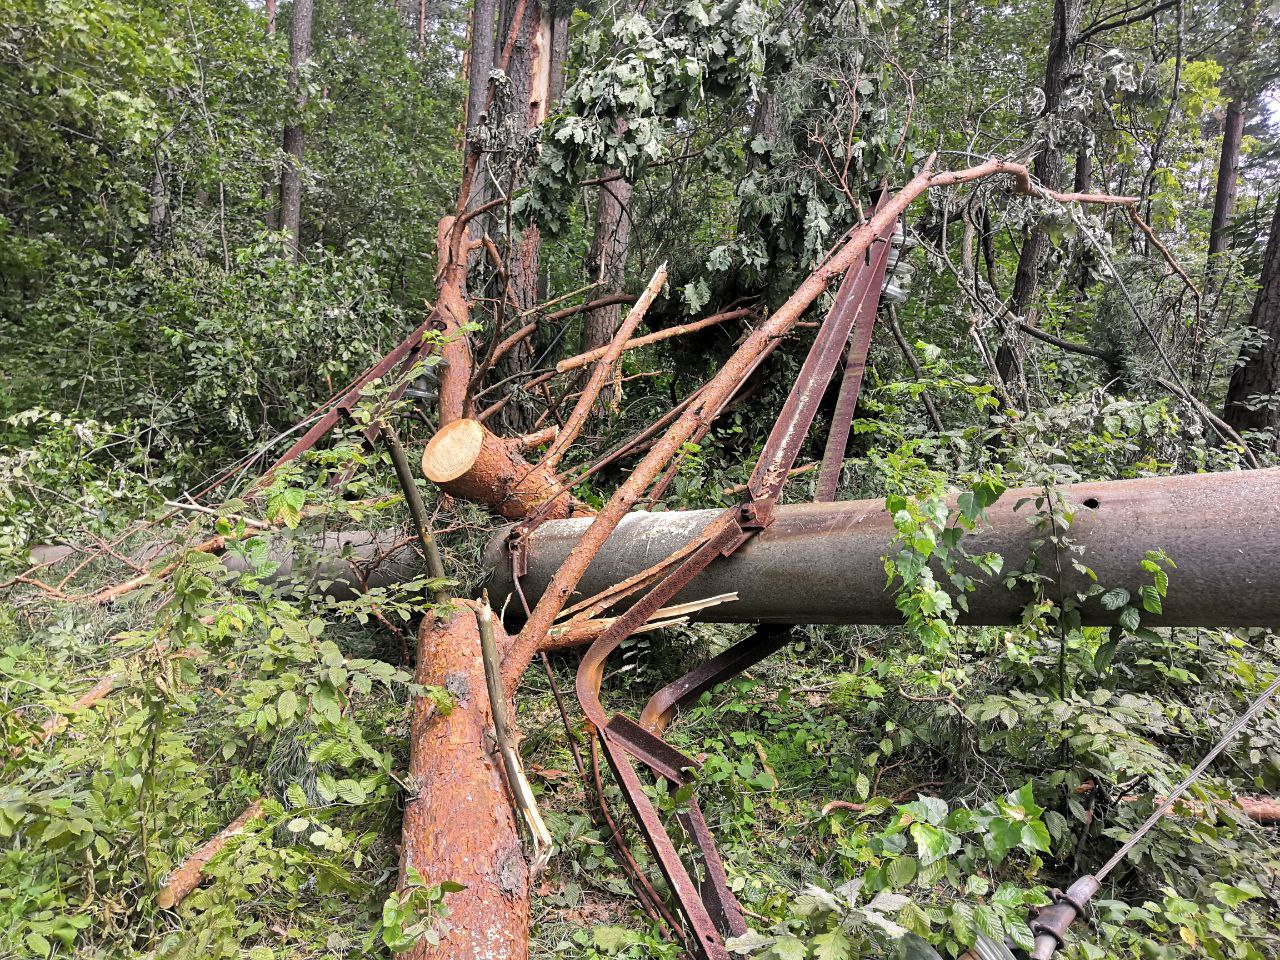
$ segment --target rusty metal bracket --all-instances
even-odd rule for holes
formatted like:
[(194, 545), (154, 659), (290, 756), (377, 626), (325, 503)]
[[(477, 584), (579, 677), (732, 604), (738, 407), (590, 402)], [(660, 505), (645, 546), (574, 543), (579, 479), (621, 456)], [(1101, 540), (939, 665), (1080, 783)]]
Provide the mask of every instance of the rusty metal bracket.
[[(699, 534), (700, 542), (615, 621), (590, 647), (579, 665), (575, 689), (585, 714), (595, 728), (609, 764), (693, 934), (694, 950), (702, 960), (727, 960), (723, 934), (741, 935), (747, 929), (705, 819), (694, 797), (676, 817), (702, 858), (703, 876), (693, 880), (651, 800), (643, 789), (632, 760), (636, 760), (677, 787), (694, 783), (697, 764), (660, 737), (674, 710), (781, 648), (787, 641), (788, 629), (763, 626), (752, 636), (658, 691), (646, 705), (639, 723), (620, 713), (608, 718), (599, 698), (606, 659), (621, 643), (717, 558), (730, 556), (773, 522), (774, 509), (858, 316), (876, 308), (893, 226), (881, 236), (878, 250), (846, 274), (752, 474), (747, 500), (725, 511)], [(526, 541), (531, 525), (527, 522), (513, 529), (508, 545), (515, 581), (527, 571)]]

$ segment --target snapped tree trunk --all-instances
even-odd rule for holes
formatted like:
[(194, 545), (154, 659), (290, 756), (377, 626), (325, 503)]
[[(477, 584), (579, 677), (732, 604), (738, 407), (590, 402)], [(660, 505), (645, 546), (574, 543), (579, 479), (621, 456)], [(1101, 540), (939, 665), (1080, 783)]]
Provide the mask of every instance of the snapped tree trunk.
[(1211, 222), (1208, 254), (1212, 258), (1226, 251), (1230, 232), (1229, 227), (1236, 203), (1239, 158), (1244, 125), (1244, 105), (1238, 96), (1231, 99), (1226, 111)]
[[(1067, 78), (1075, 59), (1074, 50), (1083, 8), (1082, 0), (1055, 0), (1051, 35), (1045, 69), (1043, 88), (1045, 100), (1041, 118), (1047, 123), (1044, 141), (1033, 162), (1033, 173), (1042, 185), (1052, 190), (1059, 190), (1062, 184), (1063, 164), (1062, 146), (1054, 127), (1064, 96)], [(1032, 303), (1038, 284), (1040, 268), (1049, 244), (1047, 231), (1037, 223), (1027, 234), (1019, 257), (1012, 296), (1011, 311), (1014, 316), (1032, 322), (1026, 315)], [(1014, 376), (1018, 360), (1016, 348), (1006, 339), (1001, 343), (996, 356), (997, 373), (1006, 384)]]
[(1250, 324), (1263, 339), (1260, 343), (1252, 341), (1241, 351), (1237, 367), (1231, 377), (1223, 417), (1237, 432), (1267, 430), (1273, 431), (1272, 448), (1280, 453), (1280, 201), (1277, 202), (1262, 266), (1259, 287), (1250, 318)]
[[(528, 956), (529, 870), (520, 843), (515, 816), (492, 736), (492, 716), (481, 655), (477, 615), (472, 603), (456, 600), (457, 609), (446, 622), (428, 616), (419, 630), (416, 681), (448, 690), (456, 702), (447, 714), (436, 709), (433, 701), (422, 697), (415, 703), (411, 728), (409, 783), (412, 792), (406, 804), (403, 823), (400, 881), (403, 890), (408, 866), (417, 869), (428, 885), (451, 881), (464, 885), (463, 891), (445, 895), (450, 913), (439, 928), (440, 942), (436, 947), (422, 940), (404, 956), (414, 960), (461, 960), (473, 958), (520, 960)], [(510, 642), (499, 624), (495, 624), (499, 653), (505, 653)]]
[(294, 110), (298, 112), (284, 128), (283, 147), (285, 157), (280, 186), (280, 226), (287, 234), (288, 251), (296, 261), (298, 255), (302, 186), (302, 169), (305, 141), (305, 131), (300, 114), (307, 104), (307, 95), (301, 80), (302, 69), (310, 58), (313, 17), (313, 0), (293, 0), (290, 39), (290, 64), (289, 89), (294, 95)]
[[(524, 0), (524, 8), (515, 45), (507, 73), (511, 84), (511, 111), (514, 135), (522, 139), (529, 136), (546, 119), (552, 96), (553, 22), (549, 5), (535, 0)], [(528, 224), (512, 242), (507, 262), (509, 308), (524, 312), (535, 306), (539, 299), (540, 235), (536, 225)], [(510, 376), (528, 370), (534, 359), (534, 344), (527, 339), (508, 352), (499, 365), (500, 376)], [(516, 433), (526, 433), (532, 423), (534, 412), (531, 405), (518, 398), (502, 409), (501, 420), (506, 429)], [(506, 37), (521, 1), (517, 0), (504, 10), (500, 35)], [(505, 187), (514, 191), (523, 180), (524, 171), (517, 169)]]

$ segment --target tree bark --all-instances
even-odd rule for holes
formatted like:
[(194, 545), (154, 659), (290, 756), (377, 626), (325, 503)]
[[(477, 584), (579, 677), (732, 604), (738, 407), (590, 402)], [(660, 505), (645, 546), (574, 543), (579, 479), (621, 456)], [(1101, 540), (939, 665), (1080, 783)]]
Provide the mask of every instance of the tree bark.
[[(596, 221), (588, 262), (598, 285), (595, 292), (599, 295), (620, 294), (624, 288), (625, 266), (632, 226), (629, 207), (633, 184), (627, 179), (620, 177), (600, 184), (596, 212)], [(622, 321), (622, 304), (609, 304), (588, 312), (584, 318), (580, 341), (580, 352), (585, 353), (602, 348), (609, 343)], [(617, 175), (617, 169), (607, 167), (601, 175), (608, 177)]]
[(1226, 251), (1229, 237), (1229, 224), (1235, 208), (1239, 159), (1244, 125), (1244, 105), (1238, 96), (1231, 99), (1226, 111), (1211, 222), (1208, 252), (1210, 259)]
[[(1051, 125), (1061, 106), (1069, 73), (1074, 60), (1074, 47), (1079, 30), (1083, 6), (1082, 0), (1055, 0), (1052, 27), (1043, 85), (1045, 101), (1041, 117), (1049, 124), (1044, 141), (1033, 162), (1033, 174), (1041, 184), (1051, 190), (1059, 190), (1062, 184), (1063, 152)], [(1025, 318), (1037, 290), (1039, 269), (1048, 247), (1047, 231), (1037, 223), (1028, 233), (1019, 256), (1010, 308), (1014, 315)], [(1017, 367), (1017, 352), (1010, 343), (1003, 341), (997, 352), (996, 365), (999, 376), (1006, 382), (1012, 378)]]
[[(305, 143), (305, 129), (299, 116), (294, 116), (284, 129), (283, 146), (285, 157), (280, 186), (280, 226), (287, 234), (287, 250), (294, 259), (298, 258), (302, 186), (302, 167)], [(293, 0), (290, 36), (290, 73), (288, 83), (289, 89), (294, 95), (294, 110), (300, 112), (306, 107), (307, 97), (300, 75), (311, 54), (311, 37), (314, 13), (313, 0)]]
[(1263, 343), (1248, 345), (1242, 349), (1237, 366), (1230, 381), (1223, 417), (1237, 432), (1272, 430), (1271, 448), (1280, 453), (1280, 352), (1280, 201), (1277, 201), (1268, 242), (1264, 256), (1259, 287), (1250, 317), (1250, 326), (1266, 338)]
[[(536, 0), (523, 0), (524, 8), (514, 52), (507, 70), (511, 85), (511, 110), (514, 134), (519, 141), (525, 138), (546, 119), (550, 105), (552, 84), (552, 19), (548, 4)], [(513, 237), (507, 262), (509, 306), (522, 312), (535, 306), (539, 298), (540, 234), (536, 224), (527, 224), (517, 239)], [(507, 353), (499, 367), (499, 373), (505, 377), (528, 370), (534, 358), (533, 343), (525, 341)], [(505, 407), (502, 413), (503, 425), (512, 432), (523, 433), (530, 428), (534, 414), (530, 406), (518, 399)], [(502, 33), (507, 33), (521, 0), (517, 0), (504, 11)], [(513, 181), (504, 185), (514, 191), (523, 179), (522, 171), (516, 171)]]
[[(447, 621), (426, 617), (419, 631), (416, 682), (447, 689), (456, 701), (447, 715), (425, 697), (415, 702), (411, 727), (409, 783), (412, 791), (404, 812), (400, 882), (403, 889), (408, 866), (418, 870), (428, 885), (451, 881), (465, 885), (462, 891), (445, 895), (449, 916), (440, 923), (438, 946), (422, 941), (403, 956), (415, 960), (460, 960), (478, 958), (521, 960), (528, 956), (529, 869), (521, 848), (514, 812), (492, 736), (492, 714), (481, 655), (478, 624), (473, 603), (457, 601), (458, 607)], [(495, 622), (499, 652), (505, 654), (510, 640)]]
[(471, 21), (471, 41), (468, 53), (468, 92), (465, 118), (469, 141), (474, 143), (473, 133), (485, 110), (488, 93), (488, 80), (494, 66), (496, 0), (475, 0)]

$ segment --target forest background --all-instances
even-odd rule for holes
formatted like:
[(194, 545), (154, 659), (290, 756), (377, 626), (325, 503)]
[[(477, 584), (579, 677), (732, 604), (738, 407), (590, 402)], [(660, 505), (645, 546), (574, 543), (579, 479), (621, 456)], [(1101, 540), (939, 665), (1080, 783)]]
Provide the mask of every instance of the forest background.
[[(469, 142), (486, 157), (478, 196), (500, 202), (482, 222), (496, 253), (471, 264), (475, 343), (531, 328), (479, 373), (477, 404), (509, 433), (527, 433), (563, 416), (581, 379), (541, 377), (559, 361), (605, 345), (660, 263), (669, 275), (641, 333), (719, 316), (697, 331), (627, 352), (563, 472), (572, 475), (687, 396), (868, 210), (882, 181), (897, 188), (935, 151), (940, 169), (1011, 158), (1051, 189), (1135, 196), (1145, 233), (1122, 211), (1015, 194), (1007, 177), (929, 194), (905, 216), (906, 247), (879, 322), (839, 489), (841, 498), (890, 498), (904, 545), (929, 550), (950, 522), (943, 493), (1272, 466), (1280, 450), (1280, 126), (1276, 8), (1259, 0), (836, 3), (760, 0), (535, 5), (548, 29), (547, 100), (531, 111), (526, 44), (499, 70), (519, 0), (299, 0), (278, 6), (213, 0), (3, 0), (0, 5), (0, 633), (0, 954), (16, 956), (279, 957), (385, 955), (447, 931), (447, 887), (396, 889), (411, 699), (449, 694), (412, 684), (413, 625), (435, 603), (426, 577), (336, 600), (302, 563), (281, 579), (259, 533), (410, 528), (386, 448), (362, 440), (368, 422), (390, 417), (415, 455), (436, 429), (437, 356), (418, 364), (408, 392), (375, 387), (332, 439), (249, 491), (320, 405), (417, 328), (438, 296), (437, 223), (455, 209)], [(955, 628), (964, 587), (887, 571), (905, 617), (902, 627), (798, 627), (785, 654), (704, 699), (671, 729), (673, 742), (705, 759), (699, 793), (756, 936), (736, 949), (781, 960), (891, 955), (907, 930), (956, 957), (978, 933), (1024, 938), (1026, 908), (1103, 860), (1279, 669), (1273, 631), (1143, 628), (1179, 575), (1151, 530), (1151, 591), (1103, 600), (1127, 611), (1122, 630), (1082, 628), (1048, 595), (1014, 628)], [(1165, 822), (1110, 881), (1067, 956), (1262, 958), (1280, 953), (1280, 845), (1232, 799), (1280, 790), (1280, 728), (1271, 709), (1217, 762), (1189, 809)], [(522, 754), (558, 852), (532, 889), (532, 955), (677, 957), (678, 945), (639, 909), (611, 837), (585, 800), (546, 675), (530, 671), (517, 697)], [(651, 508), (685, 509), (733, 503), (809, 345), (804, 327), (767, 361), (733, 407), (681, 453)], [(613, 683), (636, 697), (742, 636), (741, 627), (682, 625), (632, 638)], [(479, 591), (482, 547), (500, 520), (419, 480), (456, 595)], [(207, 884), (171, 910), (155, 897), (169, 871), (261, 797), (257, 818), (205, 869)], [(92, 595), (140, 568), (137, 543), (162, 536), (175, 562), (111, 603)], [(629, 467), (623, 460), (573, 487), (582, 503), (599, 506)], [(232, 538), (245, 571), (231, 575), (194, 544)], [(85, 563), (41, 572), (34, 547), (69, 544)], [(833, 387), (801, 462), (816, 462), (835, 403)], [(571, 687), (576, 653), (553, 655), (551, 675)], [(104, 676), (112, 688), (90, 711), (72, 706)], [(795, 478), (788, 497), (810, 499), (813, 473)]]

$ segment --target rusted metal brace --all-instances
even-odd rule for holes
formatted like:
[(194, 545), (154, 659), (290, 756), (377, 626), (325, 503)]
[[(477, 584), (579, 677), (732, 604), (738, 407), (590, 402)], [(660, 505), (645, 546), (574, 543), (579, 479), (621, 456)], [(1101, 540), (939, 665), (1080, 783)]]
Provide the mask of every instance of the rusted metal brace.
[[(381, 359), (357, 378), (342, 394), (332, 400), (326, 413), (268, 469), (254, 485), (254, 489), (266, 485), (275, 470), (310, 450), (344, 417), (349, 415), (359, 401), (367, 384), (384, 376), (395, 368), (410, 369), (426, 349), (424, 339), (427, 333), (443, 329), (443, 325), (434, 312), (423, 323)], [(365, 430), (366, 442), (371, 442), (378, 428), (375, 424)], [(390, 399), (397, 400), (408, 384), (400, 386)]]
[[(678, 819), (701, 853), (705, 875), (698, 883), (690, 876), (650, 799), (646, 796), (631, 760), (638, 760), (677, 787), (688, 785), (697, 763), (661, 739), (660, 734), (673, 710), (779, 649), (786, 641), (787, 629), (762, 627), (756, 634), (659, 691), (647, 704), (639, 724), (620, 713), (608, 718), (599, 698), (605, 663), (610, 653), (718, 557), (730, 555), (771, 523), (774, 509), (858, 315), (877, 302), (892, 228), (881, 237), (882, 245), (870, 261), (847, 272), (832, 309), (814, 341), (798, 379), (770, 435), (748, 486), (750, 499), (719, 516), (701, 535), (702, 544), (673, 568), (594, 642), (580, 664), (576, 690), (584, 711), (596, 729), (611, 769), (693, 932), (697, 951), (704, 960), (727, 959), (722, 934), (745, 934), (746, 926), (700, 808), (693, 798)], [(536, 523), (517, 526), (510, 541), (514, 578), (526, 573), (525, 538)]]

